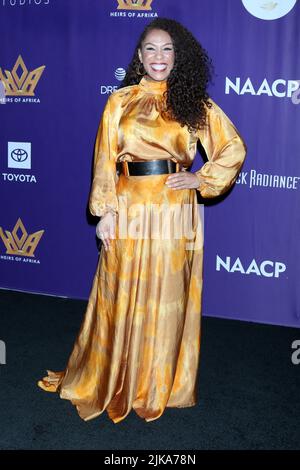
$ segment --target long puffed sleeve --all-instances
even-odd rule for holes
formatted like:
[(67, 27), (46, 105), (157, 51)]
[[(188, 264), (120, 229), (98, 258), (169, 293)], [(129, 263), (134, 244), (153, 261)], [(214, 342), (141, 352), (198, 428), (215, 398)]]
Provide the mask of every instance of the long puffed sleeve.
[(111, 109), (111, 95), (108, 99), (103, 111), (96, 138), (93, 169), (93, 180), (89, 200), (89, 209), (92, 215), (102, 217), (106, 212), (118, 213), (118, 201), (116, 193), (116, 185), (118, 178), (116, 171), (117, 132), (116, 126), (113, 123), (113, 117)]
[(207, 126), (199, 132), (200, 141), (206, 152), (208, 160), (199, 170), (195, 172), (200, 182), (200, 186), (196, 188), (204, 198), (213, 198), (226, 192), (233, 184), (237, 178), (243, 164), (246, 154), (247, 149), (245, 143), (230, 119), (214, 101), (210, 100), (213, 105), (207, 112)]

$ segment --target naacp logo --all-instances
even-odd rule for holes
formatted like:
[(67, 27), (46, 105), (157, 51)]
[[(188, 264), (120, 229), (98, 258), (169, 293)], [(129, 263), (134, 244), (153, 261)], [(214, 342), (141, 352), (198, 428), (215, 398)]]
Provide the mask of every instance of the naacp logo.
[(153, 0), (118, 0), (118, 5), (117, 9), (128, 10), (152, 10), (151, 5), (151, 4)]
[(233, 273), (237, 272), (241, 274), (249, 275), (253, 274), (258, 276), (279, 278), (280, 274), (286, 271), (287, 268), (285, 264), (282, 262), (270, 260), (264, 260), (259, 263), (254, 259), (248, 264), (243, 264), (239, 257), (235, 260), (231, 260), (231, 256), (226, 256), (225, 261), (221, 256), (217, 255), (216, 258), (216, 271), (221, 271), (222, 269), (229, 273)]
[(0, 67), (0, 79), (4, 85), (6, 94), (8, 96), (35, 96), (34, 92), (38, 82), (46, 66), (41, 66), (30, 72), (28, 70), (20, 54), (12, 70), (12, 71), (5, 70), (3, 73)]
[(230, 94), (232, 91), (238, 95), (250, 94), (254, 96), (260, 96), (265, 95), (270, 97), (274, 96), (278, 98), (290, 98), (295, 99), (297, 92), (299, 93), (300, 86), (299, 85), (299, 80), (276, 79), (272, 82), (269, 82), (265, 77), (263, 81), (256, 86), (252, 82), (249, 76), (245, 82), (241, 82), (241, 77), (235, 77), (235, 79), (231, 79), (227, 76), (225, 79), (225, 94)]
[[(45, 230), (41, 230), (31, 234), (28, 234), (21, 219), (19, 218), (12, 232), (6, 231), (6, 235), (3, 231), (2, 227), (0, 227), (0, 236), (6, 248), (6, 254), (11, 255), (22, 255), (26, 257), (35, 258), (34, 252)], [(20, 231), (20, 236), (18, 235), (18, 231)]]
[(242, 0), (243, 5), (249, 13), (258, 18), (264, 20), (275, 20), (280, 18), (284, 16), (290, 12), (294, 7), (297, 0), (275, 0), (277, 1), (269, 0)]

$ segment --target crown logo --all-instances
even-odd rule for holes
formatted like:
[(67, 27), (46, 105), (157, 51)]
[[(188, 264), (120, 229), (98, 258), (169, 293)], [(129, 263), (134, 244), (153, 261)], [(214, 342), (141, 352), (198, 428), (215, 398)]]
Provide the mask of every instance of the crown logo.
[(45, 68), (45, 66), (38, 67), (38, 68), (30, 72), (28, 70), (20, 54), (11, 72), (6, 70), (3, 73), (0, 67), (0, 81), (2, 81), (4, 85), (7, 96), (34, 96), (34, 91), (41, 76)]
[[(34, 252), (45, 230), (38, 231), (29, 235), (28, 234), (20, 218), (19, 218), (12, 232), (6, 231), (6, 236), (0, 226), (0, 235), (7, 249), (6, 254), (21, 255), (25, 256), (34, 257)], [(20, 238), (17, 233), (18, 229), (22, 232)]]
[(151, 5), (151, 4), (153, 0), (118, 0), (118, 5), (117, 9), (130, 10), (152, 10)]

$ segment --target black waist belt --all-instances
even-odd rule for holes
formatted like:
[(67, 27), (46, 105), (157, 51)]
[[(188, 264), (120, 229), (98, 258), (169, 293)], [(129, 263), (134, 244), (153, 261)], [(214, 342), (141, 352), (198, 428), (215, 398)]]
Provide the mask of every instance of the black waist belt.
[(159, 160), (143, 161), (129, 162), (125, 161), (123, 162), (119, 162), (120, 168), (120, 172), (128, 176), (130, 175), (134, 176), (145, 175), (166, 174), (170, 173), (174, 173), (180, 171), (180, 164), (168, 159), (166, 160)]

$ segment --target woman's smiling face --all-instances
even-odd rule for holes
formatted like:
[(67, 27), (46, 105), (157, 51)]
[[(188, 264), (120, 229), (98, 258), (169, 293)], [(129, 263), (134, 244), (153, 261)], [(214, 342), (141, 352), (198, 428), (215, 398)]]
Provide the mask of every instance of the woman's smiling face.
[(141, 49), (138, 49), (139, 60), (142, 62), (149, 79), (159, 81), (167, 79), (174, 65), (175, 53), (173, 43), (171, 37), (166, 31), (158, 29), (150, 30), (142, 43)]

